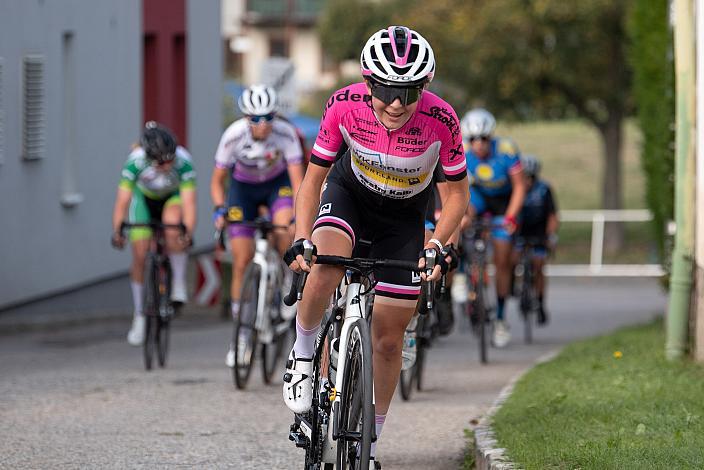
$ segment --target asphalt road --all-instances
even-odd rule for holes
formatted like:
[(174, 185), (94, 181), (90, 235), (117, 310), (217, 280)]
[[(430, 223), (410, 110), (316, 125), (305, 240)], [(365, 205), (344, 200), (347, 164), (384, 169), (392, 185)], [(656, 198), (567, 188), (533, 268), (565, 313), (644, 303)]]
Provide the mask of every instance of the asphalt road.
[[(0, 335), (0, 468), (205, 468), (280, 469), (301, 468), (303, 453), (286, 439), (291, 416), (281, 401), (280, 378), (274, 386), (264, 386), (257, 369), (246, 392), (235, 391), (224, 358), (231, 329), (213, 313), (189, 313), (176, 320), (167, 369), (144, 372), (139, 348), (128, 347), (124, 339), (130, 318), (105, 318), (87, 325)], [(385, 469), (458, 469), (466, 444), (462, 431), (488, 408), (500, 390), (514, 375), (529, 367), (536, 359), (574, 339), (591, 336), (625, 325), (646, 322), (664, 311), (666, 298), (654, 280), (614, 279), (552, 279), (549, 306), (553, 321), (547, 328), (536, 331), (535, 345), (522, 345), (520, 321), (513, 300), (508, 314), (516, 337), (504, 351), (490, 350), (490, 365), (478, 365), (476, 343), (460, 322), (452, 335), (439, 341), (430, 352), (425, 391), (413, 395), (411, 402), (394, 401), (376, 452)]]

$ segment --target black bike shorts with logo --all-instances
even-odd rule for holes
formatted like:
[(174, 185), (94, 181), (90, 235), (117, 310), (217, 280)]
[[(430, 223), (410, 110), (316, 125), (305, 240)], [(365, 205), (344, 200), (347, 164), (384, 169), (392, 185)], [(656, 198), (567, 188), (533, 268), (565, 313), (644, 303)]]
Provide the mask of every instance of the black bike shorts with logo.
[[(314, 224), (314, 231), (328, 227), (332, 227), (344, 233), (351, 241), (354, 248), (359, 240), (367, 240), (371, 242), (370, 253), (363, 255), (372, 258), (403, 260), (417, 262), (419, 253), (423, 249), (425, 212), (427, 203), (401, 207), (397, 204), (380, 205), (360, 197), (356, 192), (347, 187), (349, 183), (331, 172), (324, 187), (318, 216)], [(374, 272), (374, 277), (378, 281), (374, 291), (377, 296), (408, 300), (416, 300), (420, 293), (420, 274), (398, 269), (384, 268)]]

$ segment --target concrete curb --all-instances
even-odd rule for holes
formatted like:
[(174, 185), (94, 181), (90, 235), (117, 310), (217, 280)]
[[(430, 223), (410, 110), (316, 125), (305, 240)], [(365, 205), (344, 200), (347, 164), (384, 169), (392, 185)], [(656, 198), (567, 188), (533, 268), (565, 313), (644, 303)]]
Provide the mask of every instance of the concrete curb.
[(506, 449), (498, 447), (498, 443), (492, 426), (493, 418), (500, 408), (511, 395), (518, 380), (536, 365), (549, 361), (556, 357), (560, 351), (559, 349), (550, 352), (538, 358), (532, 366), (515, 375), (501, 391), (486, 414), (482, 417), (474, 430), (474, 441), (476, 468), (479, 470), (509, 470), (520, 469), (521, 467), (511, 461), (507, 454)]

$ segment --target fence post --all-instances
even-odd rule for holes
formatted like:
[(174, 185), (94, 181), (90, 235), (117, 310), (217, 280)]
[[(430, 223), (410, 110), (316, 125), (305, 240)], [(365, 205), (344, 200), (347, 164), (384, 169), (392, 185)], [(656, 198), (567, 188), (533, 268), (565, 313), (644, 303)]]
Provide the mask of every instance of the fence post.
[(592, 234), (590, 260), (590, 271), (598, 271), (603, 263), (603, 252), (605, 217), (603, 212), (595, 212), (592, 218)]

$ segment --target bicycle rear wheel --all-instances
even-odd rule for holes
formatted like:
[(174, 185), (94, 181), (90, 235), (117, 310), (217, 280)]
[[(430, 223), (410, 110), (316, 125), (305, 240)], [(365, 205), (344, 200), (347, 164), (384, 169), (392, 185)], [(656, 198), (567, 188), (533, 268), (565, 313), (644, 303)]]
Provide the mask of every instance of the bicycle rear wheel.
[(240, 294), (240, 308), (238, 317), (234, 322), (233, 338), (232, 342), (235, 354), (235, 363), (233, 368), (233, 377), (235, 385), (238, 389), (244, 389), (251, 373), (257, 344), (257, 332), (256, 328), (257, 310), (259, 299), (259, 290), (261, 269), (259, 265), (252, 263), (246, 269)]
[(372, 362), (372, 349), (368, 326), (364, 319), (358, 319), (351, 326), (346, 350), (347, 354), (340, 401), (335, 403), (334, 417), (338, 434), (337, 441), (337, 469), (351, 469), (360, 468), (367, 468), (370, 457), (370, 450), (374, 428), (373, 383)]
[(160, 296), (158, 303), (160, 306), (157, 324), (156, 338), (156, 347), (158, 355), (158, 362), (160, 367), (165, 367), (168, 353), (170, 330), (170, 321), (173, 310), (173, 306), (170, 299), (171, 293), (171, 267), (167, 258), (159, 270), (160, 286), (158, 290)]
[(408, 401), (410, 398), (412, 393), (415, 375), (416, 363), (409, 369), (405, 370), (401, 370), (399, 380), (399, 387), (401, 396), (404, 401)]

